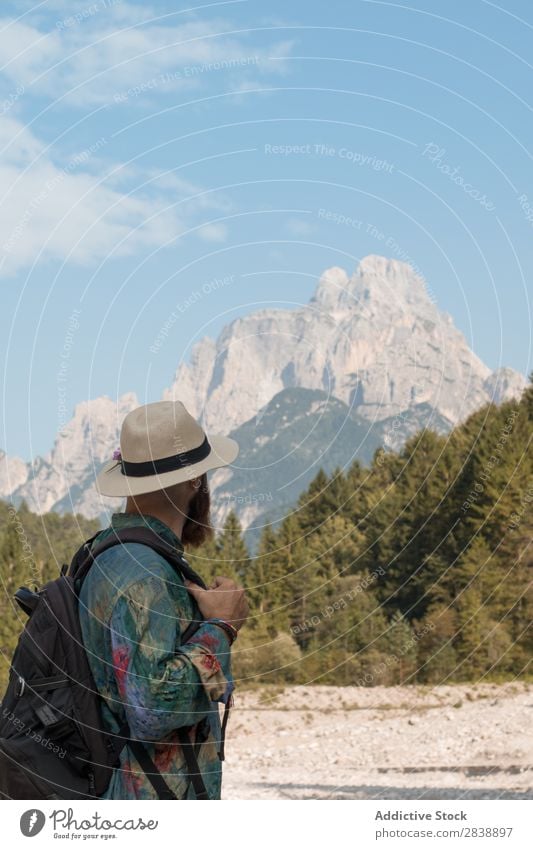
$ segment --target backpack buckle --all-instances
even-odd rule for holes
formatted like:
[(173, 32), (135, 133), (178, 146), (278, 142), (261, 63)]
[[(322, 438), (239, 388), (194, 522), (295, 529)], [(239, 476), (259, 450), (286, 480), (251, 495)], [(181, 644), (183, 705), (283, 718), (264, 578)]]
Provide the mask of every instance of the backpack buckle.
[(25, 691), (26, 683), (25, 679), (19, 675), (17, 683), (15, 687), (15, 694), (17, 697), (21, 697)]

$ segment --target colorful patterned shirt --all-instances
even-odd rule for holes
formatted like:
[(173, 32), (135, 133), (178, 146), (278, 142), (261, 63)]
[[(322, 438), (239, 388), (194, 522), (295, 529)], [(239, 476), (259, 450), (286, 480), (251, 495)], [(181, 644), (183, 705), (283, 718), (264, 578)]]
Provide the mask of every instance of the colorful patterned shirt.
[[(230, 643), (224, 631), (214, 623), (204, 622), (186, 643), (181, 643), (180, 636), (191, 622), (202, 620), (197, 604), (185, 588), (182, 578), (164, 558), (146, 546), (134, 542), (113, 546), (97, 557), (82, 586), (80, 596), (80, 616), (83, 639), (97, 688), (103, 699), (104, 722), (115, 733), (127, 717), (132, 735), (149, 742), (145, 747), (177, 798), (195, 798), (175, 729), (194, 725), (190, 737), (194, 742), (197, 728), (207, 726), (209, 735), (200, 748), (198, 763), (210, 799), (219, 799), (221, 790), (221, 765), (218, 755), (220, 734), (219, 700), (228, 698), (232, 690)], [(149, 799), (158, 797), (129, 748), (125, 747), (104, 799)], [(167, 525), (153, 517), (126, 513), (113, 515), (110, 527), (99, 534), (93, 545), (102, 541), (115, 529), (144, 525), (157, 532), (161, 538), (183, 552), (183, 544)]]

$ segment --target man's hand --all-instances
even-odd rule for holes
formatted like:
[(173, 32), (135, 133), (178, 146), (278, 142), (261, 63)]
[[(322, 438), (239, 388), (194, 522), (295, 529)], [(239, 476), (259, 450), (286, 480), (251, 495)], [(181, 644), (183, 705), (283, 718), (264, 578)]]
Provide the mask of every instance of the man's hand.
[(193, 582), (185, 581), (186, 588), (195, 599), (201, 612), (205, 619), (219, 618), (230, 623), (238, 630), (242, 627), (249, 614), (249, 608), (244, 589), (236, 584), (233, 580), (218, 575), (206, 591)]

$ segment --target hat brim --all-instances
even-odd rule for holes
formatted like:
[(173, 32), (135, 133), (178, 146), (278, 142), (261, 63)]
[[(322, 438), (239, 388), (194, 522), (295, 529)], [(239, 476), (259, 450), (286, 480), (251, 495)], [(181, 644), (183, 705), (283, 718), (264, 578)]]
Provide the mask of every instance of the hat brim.
[(216, 434), (208, 436), (212, 451), (207, 457), (199, 462), (174, 471), (142, 477), (129, 477), (123, 474), (119, 463), (115, 460), (108, 462), (97, 476), (95, 482), (96, 489), (101, 494), (107, 496), (121, 497), (132, 496), (157, 491), (202, 475), (208, 471), (229, 465), (237, 458), (239, 451), (239, 446), (236, 441), (226, 436)]

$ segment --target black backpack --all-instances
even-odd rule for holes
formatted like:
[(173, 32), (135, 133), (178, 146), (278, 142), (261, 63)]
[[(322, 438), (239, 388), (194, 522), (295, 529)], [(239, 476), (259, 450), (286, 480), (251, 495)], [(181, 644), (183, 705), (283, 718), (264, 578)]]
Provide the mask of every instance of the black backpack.
[[(205, 584), (179, 553), (147, 527), (120, 529), (106, 540), (90, 548), (97, 535), (86, 542), (75, 555), (69, 568), (63, 567), (61, 576), (34, 592), (23, 586), (14, 596), (29, 618), (13, 656), (7, 689), (1, 705), (0, 726), (0, 797), (15, 799), (88, 799), (100, 797), (106, 790), (123, 748), (128, 745), (160, 799), (176, 799), (140, 740), (132, 739), (126, 723), (114, 734), (105, 728), (101, 713), (101, 699), (97, 691), (83, 644), (78, 611), (78, 595), (83, 581), (96, 557), (111, 546), (128, 542), (136, 542), (150, 547), (165, 558), (179, 574), (205, 588)], [(195, 742), (191, 742), (190, 728), (176, 729), (196, 798), (207, 800), (208, 796), (197, 762), (198, 747), (207, 735), (207, 721), (198, 724)], [(185, 642), (201, 623), (192, 623), (181, 638)]]

